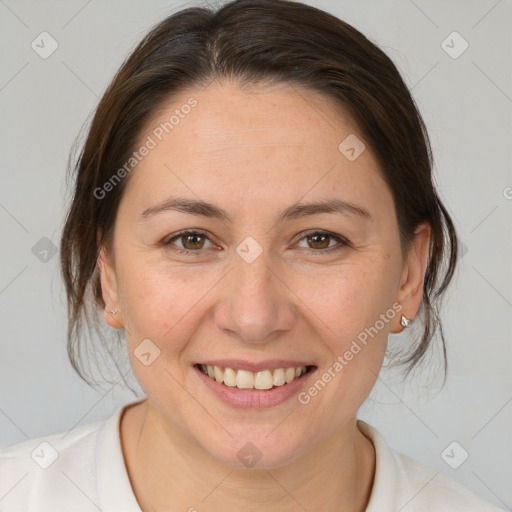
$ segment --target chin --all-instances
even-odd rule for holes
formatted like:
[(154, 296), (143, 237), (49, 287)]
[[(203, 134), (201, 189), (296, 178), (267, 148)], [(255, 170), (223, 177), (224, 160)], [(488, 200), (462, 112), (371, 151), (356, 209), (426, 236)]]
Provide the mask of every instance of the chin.
[(270, 433), (275, 426), (270, 428), (267, 426), (257, 427), (253, 425), (230, 430), (231, 437), (223, 431), (223, 443), (219, 442), (219, 438), (198, 439), (199, 444), (220, 464), (233, 469), (243, 469), (266, 470), (279, 468), (287, 465), (294, 461), (305, 449), (305, 439), (297, 435), (297, 431), (288, 433), (284, 430), (277, 435), (275, 431)]

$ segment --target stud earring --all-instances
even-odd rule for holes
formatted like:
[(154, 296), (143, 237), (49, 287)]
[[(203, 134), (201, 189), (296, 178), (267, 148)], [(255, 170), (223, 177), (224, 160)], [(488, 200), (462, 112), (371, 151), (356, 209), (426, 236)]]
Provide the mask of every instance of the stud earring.
[(119, 311), (117, 310), (109, 310), (110, 313), (115, 314)]
[(406, 328), (409, 327), (412, 320), (410, 319), (408, 319), (403, 315), (402, 314), (400, 322), (402, 326)]

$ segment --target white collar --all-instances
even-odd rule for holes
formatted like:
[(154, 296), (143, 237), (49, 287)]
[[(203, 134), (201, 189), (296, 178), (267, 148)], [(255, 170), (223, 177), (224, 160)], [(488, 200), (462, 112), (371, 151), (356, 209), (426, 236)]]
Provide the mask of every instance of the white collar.
[[(120, 432), (120, 422), (123, 411), (128, 406), (139, 402), (134, 402), (118, 408), (114, 414), (107, 421), (99, 435), (97, 446), (97, 479), (99, 506), (101, 510), (112, 512), (143, 512), (136, 500), (129, 478), (122, 451)], [(139, 401), (147, 399), (145, 397)]]
[(369, 502), (365, 512), (392, 512), (397, 510), (396, 496), (398, 491), (397, 486), (397, 466), (392, 451), (379, 431), (362, 420), (357, 420), (357, 425), (360, 431), (373, 443), (376, 455), (374, 481)]

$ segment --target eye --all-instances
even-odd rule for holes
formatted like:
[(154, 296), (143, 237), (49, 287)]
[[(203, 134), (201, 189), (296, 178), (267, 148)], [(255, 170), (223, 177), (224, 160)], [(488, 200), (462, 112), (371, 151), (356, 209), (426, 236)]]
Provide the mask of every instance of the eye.
[[(163, 241), (162, 245), (170, 248), (175, 252), (179, 254), (186, 254), (201, 253), (201, 249), (216, 248), (209, 238), (204, 232), (196, 230), (189, 230), (180, 232)], [(343, 237), (326, 231), (312, 230), (303, 235), (299, 242), (305, 241), (309, 245), (306, 248), (312, 249), (312, 253), (319, 253), (323, 254), (338, 251), (344, 248), (351, 246), (349, 241)], [(205, 246), (206, 242), (211, 243), (210, 247)], [(332, 240), (339, 243), (331, 245)], [(181, 247), (174, 242), (176, 241), (181, 244)]]
[[(308, 231), (298, 242), (306, 241), (308, 245), (306, 248), (314, 249), (313, 253), (329, 253), (337, 251), (350, 246), (350, 242), (343, 237), (326, 231), (315, 231)], [(333, 240), (339, 242), (331, 247), (330, 244)]]
[[(196, 252), (200, 252), (200, 250), (205, 248), (205, 241), (209, 241), (213, 248), (214, 246), (210, 239), (201, 231), (183, 231), (178, 233), (170, 238), (166, 239), (163, 243), (164, 246), (175, 246), (171, 249), (180, 254), (190, 254)], [(181, 248), (173, 243), (176, 240), (182, 244)]]

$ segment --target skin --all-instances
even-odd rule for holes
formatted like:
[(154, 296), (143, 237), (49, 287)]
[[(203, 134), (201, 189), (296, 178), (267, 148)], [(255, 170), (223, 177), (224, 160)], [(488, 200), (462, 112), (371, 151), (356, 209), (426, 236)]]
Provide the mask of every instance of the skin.
[[(272, 511), (364, 511), (369, 500), (375, 468), (374, 446), (356, 426), (356, 412), (373, 387), (382, 364), (389, 333), (402, 331), (398, 313), (309, 404), (301, 405), (295, 397), (268, 409), (240, 410), (223, 403), (202, 383), (192, 365), (210, 359), (229, 357), (258, 361), (274, 358), (307, 360), (316, 366), (319, 377), (349, 348), (356, 336), (398, 302), (407, 318), (415, 317), (421, 302), (430, 233), (428, 224), (419, 225), (410, 253), (402, 255), (393, 198), (368, 147), (355, 161), (349, 161), (337, 147), (351, 133), (364, 140), (355, 125), (328, 97), (282, 84), (242, 90), (238, 84), (213, 82), (208, 88), (183, 91), (143, 130), (140, 141), (193, 95), (199, 104), (141, 161), (131, 175), (119, 207), (110, 252), (103, 248), (99, 260), (106, 321), (113, 327), (124, 328), (133, 370), (148, 399), (125, 410), (121, 424), (121, 439), (127, 468), (136, 498), (144, 511), (194, 509), (212, 512), (229, 510)], [(368, 210), (372, 218), (326, 213), (275, 223), (276, 215), (297, 202), (310, 202), (334, 198), (349, 201)], [(141, 212), (175, 196), (206, 200), (226, 210), (234, 219), (232, 223), (170, 210), (141, 220)], [(350, 245), (322, 255), (325, 246), (303, 233), (307, 230), (324, 230), (349, 239)], [(143, 339), (151, 339), (161, 354), (147, 367), (135, 357), (134, 351)], [(264, 251), (249, 265), (235, 250), (248, 235), (254, 238)], [(244, 468), (236, 453), (250, 440), (263, 456), (253, 468)], [(179, 237), (166, 247), (158, 243), (183, 229), (203, 229), (207, 238), (191, 244)], [(172, 248), (191, 248), (200, 254), (179, 255)], [(340, 242), (327, 238), (326, 246), (333, 247)]]

